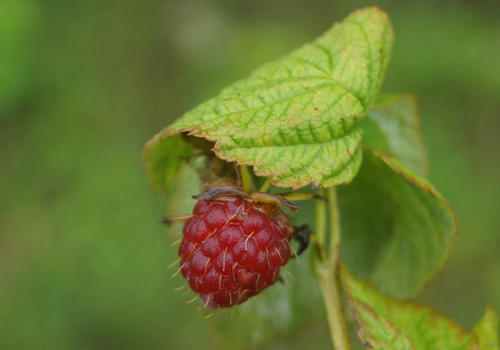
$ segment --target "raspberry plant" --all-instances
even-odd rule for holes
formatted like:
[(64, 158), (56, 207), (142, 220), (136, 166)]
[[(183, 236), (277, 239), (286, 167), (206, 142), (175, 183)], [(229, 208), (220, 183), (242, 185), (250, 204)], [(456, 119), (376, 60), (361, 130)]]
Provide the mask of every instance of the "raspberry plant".
[(203, 183), (222, 178), (232, 179), (248, 193), (257, 189), (279, 193), (281, 188), (292, 189), (290, 200), (309, 198), (295, 190), (306, 187), (306, 192), (327, 199), (306, 202), (302, 211), (290, 214), (295, 224), (311, 223), (313, 246), (299, 264), (287, 264), (296, 281), (285, 286), (277, 284), (245, 303), (245, 308), (235, 307), (231, 319), (225, 310), (219, 310), (206, 321), (215, 345), (220, 348), (244, 349), (270, 341), (273, 337), (290, 335), (314, 319), (327, 318), (335, 349), (350, 349), (344, 299), (353, 313), (359, 338), (367, 349), (498, 349), (496, 312), (490, 307), (474, 329), (466, 330), (450, 319), (427, 307), (411, 301), (442, 266), (457, 230), (457, 223), (452, 208), (424, 177), (427, 167), (416, 98), (410, 94), (393, 95), (379, 93), (391, 51), (393, 32), (388, 16), (377, 8), (364, 8), (353, 13), (311, 43), (254, 71), (250, 76), (222, 90), (219, 95), (188, 112), (145, 144), (143, 159), (152, 189), (169, 193), (168, 215), (191, 213), (195, 203), (182, 193), (200, 194)]

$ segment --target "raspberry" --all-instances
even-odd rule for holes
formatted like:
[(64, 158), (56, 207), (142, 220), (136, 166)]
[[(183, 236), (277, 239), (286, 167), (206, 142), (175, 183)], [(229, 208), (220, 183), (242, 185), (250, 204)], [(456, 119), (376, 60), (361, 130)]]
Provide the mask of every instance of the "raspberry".
[(231, 307), (242, 303), (263, 291), (278, 281), (281, 268), (287, 263), (290, 257), (289, 243), (292, 237), (292, 227), (289, 216), (285, 215), (277, 205), (260, 203), (236, 196), (222, 198), (218, 200), (200, 200), (194, 208), (193, 215), (185, 223), (183, 230), (183, 239), (179, 248), (181, 272), (192, 290), (198, 294), (203, 305), (210, 309)]

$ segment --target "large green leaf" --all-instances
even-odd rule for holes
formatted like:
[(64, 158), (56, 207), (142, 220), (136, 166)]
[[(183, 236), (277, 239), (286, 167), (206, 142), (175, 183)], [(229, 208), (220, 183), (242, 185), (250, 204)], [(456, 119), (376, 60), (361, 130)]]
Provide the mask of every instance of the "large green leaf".
[(426, 174), (428, 166), (420, 119), (418, 102), (416, 96), (412, 94), (403, 94), (399, 95), (382, 95), (379, 99), (380, 102), (370, 109), (366, 118), (359, 124), (363, 131), (363, 145), (375, 150), (388, 152), (413, 171), (422, 176)]
[(342, 266), (339, 271), (343, 287), (358, 325), (358, 335), (367, 349), (382, 350), (392, 349), (403, 350), (441, 350), (445, 349), (450, 350), (498, 350), (497, 327), (497, 317), (495, 312), (490, 306), (486, 311), (485, 315), (472, 332), (467, 331), (451, 319), (424, 305), (398, 300), (384, 295), (371, 285), (355, 278)]
[[(362, 153), (360, 149), (361, 133), (358, 124), (371, 105), (381, 85), (389, 57), (393, 37), (392, 28), (386, 14), (377, 8), (373, 7), (355, 11), (342, 22), (338, 23), (313, 42), (280, 59), (265, 65), (253, 72), (249, 78), (238, 82), (223, 90), (220, 95), (200, 105), (187, 113), (155, 138), (161, 138), (184, 132), (216, 142), (214, 150), (218, 157), (228, 161), (252, 166), (258, 176), (271, 177), (276, 186), (298, 188), (309, 184), (326, 187), (350, 181), (356, 174), (361, 162)], [(151, 144), (154, 153), (168, 152), (153, 140)]]
[(343, 244), (341, 248), (341, 258), (350, 270), (359, 277), (370, 279), (385, 293), (404, 298), (414, 297), (425, 285), (431, 276), (440, 269), (449, 250), (452, 239), (457, 229), (454, 213), (438, 192), (424, 179), (415, 174), (390, 155), (376, 152), (365, 148), (364, 160), (358, 175), (349, 186), (339, 187), (339, 202), (342, 221)]

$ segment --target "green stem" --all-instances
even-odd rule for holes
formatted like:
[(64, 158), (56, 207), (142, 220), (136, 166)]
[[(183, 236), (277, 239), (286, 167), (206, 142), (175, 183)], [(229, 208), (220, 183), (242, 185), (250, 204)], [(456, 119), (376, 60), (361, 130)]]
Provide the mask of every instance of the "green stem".
[[(326, 216), (325, 201), (317, 201), (315, 208), (315, 236), (319, 245), (324, 249), (326, 233)], [(324, 192), (321, 188), (319, 191), (320, 195), (324, 195)]]
[(339, 252), (341, 240), (341, 235), (340, 214), (338, 204), (336, 189), (335, 187), (331, 187), (327, 189), (328, 206), (329, 210), (330, 230), (329, 255), (329, 266), (334, 270), (337, 263)]
[(323, 269), (319, 268), (316, 272), (317, 277), (324, 300), (327, 317), (328, 322), (333, 345), (335, 350), (349, 350), (351, 349), (344, 317), (338, 284), (335, 274), (334, 276), (329, 269)]
[(259, 190), (259, 192), (268, 192), (271, 186), (272, 177), (268, 177), (270, 178), (267, 178)]
[(351, 348), (344, 316), (337, 272), (336, 268), (339, 255), (340, 239), (340, 218), (336, 193), (336, 189), (332, 187), (327, 190), (328, 206), (328, 211), (330, 220), (329, 248), (327, 257), (324, 258), (326, 216), (324, 205), (317, 204), (316, 211), (316, 224), (315, 229), (320, 251), (315, 262), (315, 272), (323, 297), (329, 326), (333, 344), (336, 350), (350, 350)]
[(241, 167), (240, 165), (240, 174), (242, 183), (242, 187), (246, 192), (250, 194), (251, 193), (253, 189), (251, 188), (253, 187), (252, 178), (249, 170), (247, 166), (242, 165)]

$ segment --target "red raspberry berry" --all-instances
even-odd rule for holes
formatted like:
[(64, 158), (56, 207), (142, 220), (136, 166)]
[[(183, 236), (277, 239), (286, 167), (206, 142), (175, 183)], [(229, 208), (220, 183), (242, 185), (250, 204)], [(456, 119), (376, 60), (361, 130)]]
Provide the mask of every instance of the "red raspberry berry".
[(290, 255), (289, 243), (292, 237), (292, 227), (289, 216), (285, 215), (278, 206), (251, 201), (237, 197), (225, 197), (220, 200), (199, 200), (193, 211), (193, 216), (186, 221), (183, 230), (183, 239), (179, 248), (181, 272), (194, 292), (198, 294), (203, 305), (209, 309), (230, 307), (243, 303), (249, 298), (258, 294), (279, 280), (280, 269), (288, 262)]

